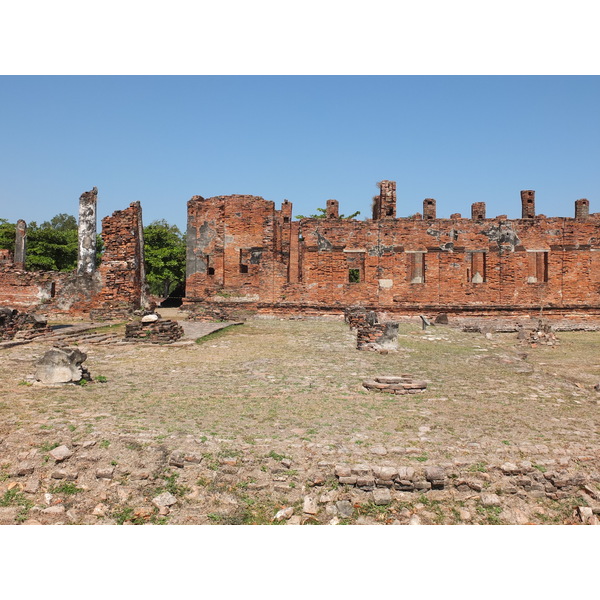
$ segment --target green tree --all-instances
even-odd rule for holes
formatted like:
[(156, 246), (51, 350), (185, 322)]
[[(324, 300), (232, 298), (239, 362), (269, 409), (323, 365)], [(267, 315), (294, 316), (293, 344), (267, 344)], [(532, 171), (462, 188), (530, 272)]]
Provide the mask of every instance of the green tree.
[[(310, 218), (315, 219), (322, 219), (326, 218), (326, 208), (317, 208), (317, 213), (308, 216), (300, 215), (296, 215), (295, 218), (298, 219)], [(354, 218), (359, 215), (360, 215), (360, 211), (357, 211), (346, 217), (344, 214), (339, 215), (338, 219), (343, 219), (350, 220)]]
[(8, 222), (5, 218), (0, 218), (0, 249), (7, 249), (14, 253), (15, 240), (16, 228), (16, 224)]
[[(63, 271), (69, 272), (76, 269), (78, 257), (78, 225), (75, 217), (61, 212), (50, 220), (38, 225), (34, 220), (27, 225), (26, 269), (32, 271), (44, 270)], [(0, 248), (6, 248), (14, 252), (15, 234), (16, 225), (9, 222), (5, 219), (0, 219)], [(100, 261), (103, 246), (101, 237), (97, 235), (97, 265)]]
[(71, 271), (77, 268), (78, 252), (78, 228), (76, 219), (71, 215), (61, 213), (38, 226), (36, 222), (29, 223), (27, 229), (27, 238), (26, 265), (27, 270), (40, 270)]
[(154, 221), (144, 228), (144, 247), (146, 271), (146, 279), (152, 294), (166, 298), (176, 285), (182, 283), (185, 278), (186, 244), (183, 235), (177, 226), (169, 225), (165, 219)]

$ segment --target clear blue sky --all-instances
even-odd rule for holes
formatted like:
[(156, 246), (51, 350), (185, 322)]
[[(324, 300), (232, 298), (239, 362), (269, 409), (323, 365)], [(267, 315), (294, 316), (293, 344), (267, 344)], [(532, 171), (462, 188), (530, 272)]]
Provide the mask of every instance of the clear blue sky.
[(370, 216), (372, 196), (377, 193), (376, 182), (384, 178), (397, 181), (398, 217), (421, 211), (424, 197), (436, 198), (439, 218), (457, 212), (469, 216), (471, 202), (486, 201), (488, 217), (506, 213), (512, 219), (520, 216), (520, 189), (535, 189), (537, 212), (552, 216), (572, 216), (574, 200), (588, 197), (591, 211), (600, 213), (600, 76), (391, 76), (1, 76), (0, 81), (0, 218), (42, 222), (59, 213), (77, 214), (79, 195), (95, 186), (99, 187), (99, 218), (141, 200), (145, 225), (161, 217), (185, 230), (187, 200), (193, 195), (253, 194), (280, 203), (285, 198), (294, 203), (294, 215), (313, 212), (330, 198), (338, 199), (343, 214), (360, 210), (362, 219)]

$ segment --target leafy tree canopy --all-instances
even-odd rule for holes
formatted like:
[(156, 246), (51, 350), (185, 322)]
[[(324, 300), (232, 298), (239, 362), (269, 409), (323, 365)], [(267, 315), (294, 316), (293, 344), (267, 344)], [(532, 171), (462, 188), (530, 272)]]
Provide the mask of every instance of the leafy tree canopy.
[(16, 224), (10, 223), (5, 218), (0, 218), (0, 249), (7, 249), (14, 253), (16, 228)]
[[(75, 216), (62, 213), (55, 216), (49, 221), (45, 221), (39, 226), (34, 220), (27, 225), (26, 252), (26, 269), (31, 271), (44, 270), (63, 271), (68, 272), (77, 269), (78, 251), (78, 225)], [(16, 225), (9, 223), (4, 219), (0, 219), (0, 247), (9, 249), (14, 252), (15, 236)], [(99, 235), (97, 241), (97, 261), (99, 262), (102, 249), (102, 241)]]
[(170, 225), (165, 219), (154, 221), (144, 228), (144, 247), (146, 271), (146, 279), (152, 294), (166, 298), (172, 290), (185, 279), (186, 244), (183, 235), (177, 226)]

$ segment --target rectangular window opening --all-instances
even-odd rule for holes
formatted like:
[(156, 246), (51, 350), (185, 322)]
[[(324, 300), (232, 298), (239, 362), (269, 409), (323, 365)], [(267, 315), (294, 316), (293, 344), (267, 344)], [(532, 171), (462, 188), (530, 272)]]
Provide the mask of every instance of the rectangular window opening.
[(548, 282), (548, 252), (544, 251), (534, 251), (532, 252), (528, 252), (528, 274), (527, 283), (543, 283)]
[(349, 278), (348, 279), (349, 283), (360, 283), (360, 269), (355, 268), (351, 268), (348, 270), (348, 274)]
[(425, 283), (425, 252), (411, 252), (409, 255), (409, 280), (411, 284), (418, 284)]
[(486, 274), (486, 261), (487, 257), (485, 252), (470, 252), (470, 268), (467, 269), (467, 281), (475, 284), (484, 283), (487, 281)]

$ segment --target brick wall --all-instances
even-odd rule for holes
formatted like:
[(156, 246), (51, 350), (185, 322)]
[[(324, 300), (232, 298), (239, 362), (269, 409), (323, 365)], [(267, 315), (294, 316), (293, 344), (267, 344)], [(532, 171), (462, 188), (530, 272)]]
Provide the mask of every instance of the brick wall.
[(195, 197), (188, 203), (188, 270), (186, 303), (251, 303), (259, 308), (336, 311), (355, 304), (396, 313), (428, 310), (511, 313), (541, 309), (562, 314), (572, 311), (600, 313), (600, 214), (589, 214), (587, 202), (576, 203), (577, 218), (536, 216), (533, 190), (521, 192), (523, 219), (486, 218), (484, 202), (474, 203), (471, 218), (438, 219), (435, 215), (435, 200), (424, 200), (424, 216), (414, 215), (410, 218), (395, 218), (395, 183), (381, 182), (381, 191), (374, 204), (374, 219), (359, 221), (336, 218), (334, 209), (327, 212), (331, 218), (290, 221), (291, 205), (286, 201), (287, 221), (271, 202), (255, 196)]

